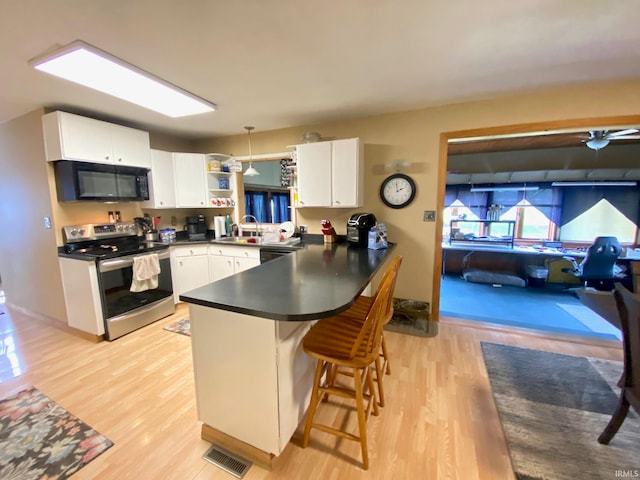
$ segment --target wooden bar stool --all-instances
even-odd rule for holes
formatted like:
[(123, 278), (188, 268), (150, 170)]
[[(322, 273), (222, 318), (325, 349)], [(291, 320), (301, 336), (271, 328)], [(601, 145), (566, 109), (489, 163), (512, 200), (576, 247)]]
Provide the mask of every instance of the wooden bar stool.
[[(375, 416), (379, 413), (371, 371), (371, 367), (379, 357), (381, 345), (381, 334), (388, 302), (392, 302), (391, 278), (381, 285), (360, 328), (344, 325), (349, 318), (341, 315), (326, 318), (317, 322), (305, 336), (302, 343), (304, 351), (317, 360), (312, 393), (306, 421), (302, 445), (305, 449), (309, 444), (310, 430), (314, 428), (347, 439), (360, 442), (364, 469), (368, 469), (369, 464), (367, 443), (366, 424), (372, 409)], [(327, 425), (313, 422), (320, 398), (335, 395), (356, 401), (359, 436)], [(335, 376), (329, 372), (338, 367), (342, 369), (351, 369), (353, 377), (353, 389), (335, 384)]]
[[(346, 311), (339, 315), (349, 319), (348, 324), (354, 323), (353, 328), (358, 328), (364, 321), (376, 295), (385, 281), (391, 281), (391, 297), (393, 297), (398, 272), (402, 262), (402, 256), (396, 256), (391, 262), (384, 273), (375, 295), (373, 297), (362, 295), (357, 298), (355, 303)], [(376, 374), (374, 380), (378, 387), (378, 402), (382, 408), (385, 404), (385, 399), (383, 385), (383, 372), (387, 374), (391, 373), (389, 362), (389, 357), (384, 336), (384, 330), (381, 330), (381, 344), (380, 357), (376, 359), (375, 368)], [(394, 311), (392, 299), (388, 304), (384, 317), (383, 327), (391, 320)], [(338, 368), (334, 370), (334, 375), (340, 373), (345, 373)]]

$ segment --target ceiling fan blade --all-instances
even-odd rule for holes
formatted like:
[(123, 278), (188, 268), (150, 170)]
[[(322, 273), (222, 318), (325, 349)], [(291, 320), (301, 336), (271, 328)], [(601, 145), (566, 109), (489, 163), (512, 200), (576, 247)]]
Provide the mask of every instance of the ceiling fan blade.
[(608, 137), (609, 140), (636, 140), (640, 139), (640, 135), (624, 135), (626, 136), (622, 136)]
[(604, 136), (609, 139), (613, 138), (627, 135), (636, 133), (640, 130), (633, 128), (632, 129), (628, 129), (611, 133), (608, 133)]

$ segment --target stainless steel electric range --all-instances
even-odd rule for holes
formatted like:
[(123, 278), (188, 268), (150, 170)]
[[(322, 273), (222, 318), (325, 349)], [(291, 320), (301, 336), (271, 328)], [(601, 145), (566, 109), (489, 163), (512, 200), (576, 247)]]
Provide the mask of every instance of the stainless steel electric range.
[[(63, 228), (64, 242), (64, 252), (71, 257), (81, 260), (94, 260), (96, 265), (95, 272), (98, 292), (104, 325), (104, 335), (107, 340), (112, 340), (174, 313), (175, 309), (173, 297), (171, 269), (168, 245), (160, 243), (147, 243), (139, 239), (136, 222), (121, 222), (119, 223), (75, 225)], [(150, 254), (157, 254), (160, 266), (157, 288), (136, 292), (131, 291), (134, 257)]]

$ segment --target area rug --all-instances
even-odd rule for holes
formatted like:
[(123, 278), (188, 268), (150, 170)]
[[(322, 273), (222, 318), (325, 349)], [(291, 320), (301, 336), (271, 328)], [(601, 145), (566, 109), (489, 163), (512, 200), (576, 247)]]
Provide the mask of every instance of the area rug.
[(190, 331), (190, 319), (184, 319), (179, 321), (178, 321), (164, 327), (164, 331), (165, 330), (185, 335), (191, 336)]
[(507, 442), (516, 478), (523, 480), (545, 480), (606, 479), (620, 477), (622, 472), (640, 472), (640, 420), (636, 414), (631, 412), (609, 445), (601, 445), (596, 440), (607, 424), (616, 407), (619, 391), (616, 385), (622, 371), (622, 363), (597, 359), (559, 354), (483, 342), (481, 345), (497, 408)]
[(609, 322), (585, 305), (580, 305), (557, 303), (557, 305), (592, 331), (613, 336), (618, 339), (621, 339), (621, 331), (619, 330)]
[(72, 475), (113, 445), (111, 441), (75, 417), (34, 387), (30, 387), (13, 396), (0, 401), (0, 478), (25, 480), (38, 479), (65, 479)]

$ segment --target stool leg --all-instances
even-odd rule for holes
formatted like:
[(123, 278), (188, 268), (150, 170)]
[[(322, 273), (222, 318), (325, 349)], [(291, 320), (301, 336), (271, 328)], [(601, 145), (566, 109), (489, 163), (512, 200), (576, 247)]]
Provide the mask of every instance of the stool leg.
[(385, 338), (383, 334), (382, 339), (382, 351), (386, 366), (386, 374), (391, 374), (391, 371), (389, 361), (388, 353)]
[[(326, 373), (326, 380), (325, 382), (326, 386), (334, 386), (339, 370), (338, 366), (333, 364), (328, 363)], [(329, 393), (325, 392), (322, 397), (322, 402), (327, 402), (329, 398)]]
[(366, 430), (366, 418), (364, 408), (364, 404), (362, 386), (362, 377), (360, 369), (354, 369), (354, 378), (357, 409), (360, 438), (361, 447), (363, 462), (363, 469), (367, 471), (369, 465)]
[(301, 447), (306, 448), (308, 444), (314, 416), (318, 402), (318, 387), (319, 387), (323, 371), (323, 361), (318, 359), (317, 363), (312, 393), (308, 410), (303, 439)]
[(376, 377), (376, 382), (378, 386), (378, 390), (379, 402), (380, 407), (384, 407), (385, 403), (384, 391), (382, 381), (383, 383), (383, 375), (381, 364), (380, 357), (377, 357), (375, 361)]
[(365, 369), (367, 386), (371, 394), (369, 402), (367, 406), (367, 416), (372, 406), (373, 409), (373, 416), (379, 416), (379, 411), (377, 398), (375, 392), (375, 387), (372, 373), (370, 366)]

